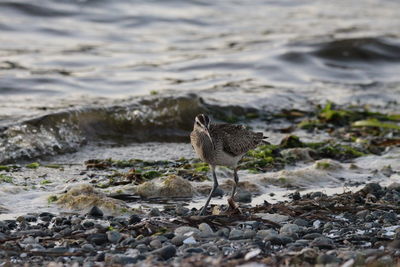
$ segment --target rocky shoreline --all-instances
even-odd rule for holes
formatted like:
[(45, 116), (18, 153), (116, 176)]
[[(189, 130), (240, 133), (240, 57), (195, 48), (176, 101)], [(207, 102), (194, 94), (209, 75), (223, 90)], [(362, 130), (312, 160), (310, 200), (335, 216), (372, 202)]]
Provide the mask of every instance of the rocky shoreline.
[(329, 264), (331, 266), (395, 266), (400, 263), (400, 184), (393, 184), (385, 188), (375, 183), (369, 183), (361, 191), (328, 196), (321, 192), (302, 194), (298, 192), (291, 195), (292, 200), (274, 204), (266, 203), (253, 207), (247, 205), (241, 206), (240, 210), (224, 210), (228, 207), (213, 206), (208, 216), (197, 216), (198, 211), (180, 205), (168, 206), (160, 210), (154, 208), (140, 213), (116, 217), (104, 215), (101, 209), (94, 207), (86, 214), (65, 213), (56, 215), (46, 212), (21, 216), (13, 220), (0, 221), (0, 261), (6, 266), (204, 266), (212, 264), (218, 266), (280, 266), (295, 265), (304, 266)]

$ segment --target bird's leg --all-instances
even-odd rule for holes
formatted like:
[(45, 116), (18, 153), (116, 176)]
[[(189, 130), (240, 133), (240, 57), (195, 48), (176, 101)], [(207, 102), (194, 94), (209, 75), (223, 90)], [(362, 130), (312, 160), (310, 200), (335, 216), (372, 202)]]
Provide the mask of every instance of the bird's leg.
[(212, 196), (217, 188), (218, 187), (218, 183), (217, 178), (215, 171), (215, 166), (211, 166), (213, 178), (213, 186), (211, 191), (204, 206), (203, 207), (200, 212), (200, 215), (204, 215), (208, 205), (212, 197)]
[(239, 178), (237, 174), (237, 168), (235, 168), (234, 171), (234, 183), (231, 194), (230, 198), (228, 198), (228, 203), (230, 208), (234, 210), (238, 210), (238, 207), (234, 200), (234, 197), (239, 180)]
[(231, 194), (231, 197), (233, 200), (236, 190), (239, 180), (239, 178), (237, 174), (237, 168), (235, 168), (234, 171), (234, 183)]

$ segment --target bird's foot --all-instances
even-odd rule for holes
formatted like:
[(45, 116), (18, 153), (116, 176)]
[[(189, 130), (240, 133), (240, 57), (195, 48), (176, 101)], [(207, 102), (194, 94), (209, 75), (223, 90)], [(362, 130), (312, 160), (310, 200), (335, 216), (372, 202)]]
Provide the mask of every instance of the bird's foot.
[(235, 212), (236, 213), (240, 213), (240, 214), (242, 213), (238, 205), (231, 196), (230, 198), (228, 198), (229, 209), (227, 210), (231, 210)]
[(206, 211), (206, 207), (204, 207), (200, 210), (199, 215), (200, 216), (205, 216)]

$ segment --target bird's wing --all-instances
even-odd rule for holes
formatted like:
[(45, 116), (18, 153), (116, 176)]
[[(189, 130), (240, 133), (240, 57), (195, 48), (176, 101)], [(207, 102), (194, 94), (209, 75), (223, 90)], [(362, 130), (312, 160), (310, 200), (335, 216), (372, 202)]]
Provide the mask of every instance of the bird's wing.
[(211, 132), (218, 132), (218, 136), (220, 136), (223, 145), (223, 149), (225, 152), (235, 156), (241, 155), (247, 152), (248, 150), (253, 149), (262, 141), (263, 135), (262, 133), (258, 133), (247, 130), (244, 126), (240, 125), (226, 124), (217, 124), (211, 126)]

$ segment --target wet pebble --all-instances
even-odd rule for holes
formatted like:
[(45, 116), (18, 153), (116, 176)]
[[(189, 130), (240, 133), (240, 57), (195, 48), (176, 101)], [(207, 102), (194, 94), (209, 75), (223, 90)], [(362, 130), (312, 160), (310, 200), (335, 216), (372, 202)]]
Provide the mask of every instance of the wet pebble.
[(323, 264), (323, 265), (336, 263), (340, 263), (340, 258), (339, 260), (336, 256), (327, 254), (322, 254), (317, 257), (316, 263), (319, 264)]
[(234, 229), (230, 232), (229, 237), (229, 239), (232, 240), (236, 240), (243, 239), (244, 237), (244, 232), (241, 230)]
[(296, 224), (285, 224), (285, 225), (281, 227), (280, 232), (282, 234), (287, 234), (289, 235), (297, 233), (301, 230), (299, 226)]
[(241, 203), (250, 203), (252, 200), (252, 194), (250, 192), (246, 191), (242, 191), (238, 192), (234, 197), (234, 200)]
[(214, 233), (211, 227), (206, 223), (201, 223), (200, 225), (199, 223), (198, 229), (200, 230), (203, 237), (210, 237), (214, 235)]
[(256, 231), (251, 229), (246, 229), (243, 234), (244, 239), (253, 239), (256, 235)]
[(93, 206), (88, 213), (89, 216), (98, 217), (103, 217), (104, 214), (102, 210), (96, 206)]
[(153, 208), (149, 211), (148, 215), (152, 217), (158, 217), (162, 215), (159, 209), (157, 208)]
[(220, 187), (216, 187), (218, 188), (213, 192), (212, 197), (222, 197), (224, 196), (224, 192)]
[(141, 219), (138, 215), (134, 214), (132, 215), (131, 215), (128, 222), (130, 223), (128, 224), (135, 224), (141, 222)]
[(103, 245), (107, 243), (108, 239), (107, 235), (102, 233), (95, 233), (97, 234), (92, 234), (88, 236), (87, 240), (92, 243), (96, 245)]
[(188, 238), (185, 236), (176, 236), (171, 239), (171, 243), (176, 246), (180, 246), (182, 245), (184, 240)]
[(299, 218), (298, 218), (294, 220), (293, 223), (294, 224), (295, 224), (302, 227), (308, 227), (310, 223), (309, 222), (309, 221)]
[(175, 256), (177, 251), (175, 246), (173, 245), (170, 245), (163, 247), (154, 251), (154, 254), (158, 255), (160, 259), (165, 260), (167, 260)]
[(200, 248), (189, 248), (185, 250), (185, 253), (203, 253), (205, 252), (204, 249)]
[(160, 240), (158, 239), (154, 239), (156, 240), (152, 240), (149, 245), (154, 249), (158, 249), (162, 247), (162, 244)]
[(192, 235), (196, 235), (200, 234), (200, 230), (196, 228), (188, 226), (183, 226), (176, 228), (174, 232), (176, 234), (174, 235), (180, 236), (184, 235), (188, 236)]
[(105, 234), (107, 234), (108, 241), (115, 244), (119, 242), (122, 238), (122, 236), (119, 232), (115, 231), (109, 231)]
[(335, 248), (335, 246), (333, 240), (329, 238), (323, 237), (318, 237), (316, 238), (309, 244), (313, 247), (317, 247), (321, 249), (331, 249)]

